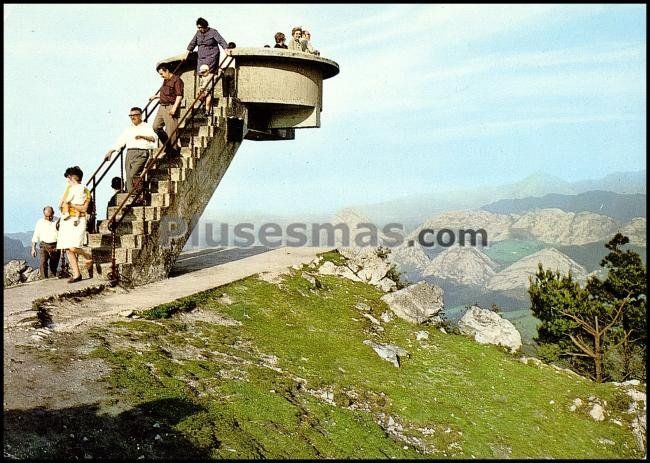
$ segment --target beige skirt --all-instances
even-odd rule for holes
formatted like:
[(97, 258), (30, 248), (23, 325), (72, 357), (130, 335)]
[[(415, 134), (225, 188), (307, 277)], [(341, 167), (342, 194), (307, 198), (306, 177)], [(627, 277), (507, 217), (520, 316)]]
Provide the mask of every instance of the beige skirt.
[[(79, 248), (85, 245), (86, 239), (86, 217), (81, 217), (79, 218), (71, 216), (66, 220), (61, 220), (58, 234), (57, 245), (57, 249), (62, 249)], [(78, 218), (78, 225), (74, 225)]]

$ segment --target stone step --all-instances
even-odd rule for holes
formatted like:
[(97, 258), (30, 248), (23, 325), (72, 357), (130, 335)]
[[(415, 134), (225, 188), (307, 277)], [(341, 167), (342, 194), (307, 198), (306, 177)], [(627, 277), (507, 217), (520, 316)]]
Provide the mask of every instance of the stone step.
[(214, 126), (206, 125), (199, 127), (198, 134), (196, 134), (200, 137), (211, 138), (215, 136), (216, 130)]
[(179, 186), (179, 182), (175, 181), (165, 180), (159, 180), (155, 182), (155, 187), (152, 186), (152, 192), (163, 193), (178, 193)]
[[(89, 233), (88, 238), (88, 246), (92, 248), (97, 247), (108, 246), (112, 246), (112, 234), (108, 233)], [(116, 235), (115, 239), (116, 241), (116, 246), (121, 246), (122, 242), (122, 237)]]
[[(141, 220), (159, 220), (161, 217), (162, 211), (160, 207), (150, 206), (135, 206), (126, 208), (126, 212), (123, 214), (124, 210), (120, 212), (120, 215), (124, 215), (124, 220)], [(110, 217), (117, 211), (118, 207), (109, 207), (107, 213), (107, 217)]]
[(181, 147), (192, 147), (192, 139), (193, 141), (193, 145), (196, 149), (196, 147), (203, 148), (207, 147), (209, 141), (206, 137), (200, 136), (193, 136), (191, 141), (190, 136), (181, 136), (180, 141), (181, 139)]
[[(130, 221), (124, 220), (117, 225), (116, 234), (120, 236), (125, 235), (143, 235), (152, 233), (158, 230), (160, 220), (144, 221)], [(100, 233), (110, 233), (107, 220), (103, 220), (98, 225)]]
[(151, 170), (147, 175), (147, 181), (162, 180), (169, 180), (171, 175), (171, 181), (182, 181), (186, 179), (188, 170), (190, 170), (189, 164), (194, 162), (188, 158), (178, 158), (176, 163), (182, 167), (171, 167), (169, 170), (165, 168), (156, 168)]
[(154, 207), (170, 207), (171, 197), (169, 193), (151, 193), (151, 201), (150, 205)]
[[(127, 193), (118, 193), (116, 198), (117, 202), (116, 203), (118, 206), (122, 204), (122, 201), (130, 195)], [(134, 198), (133, 199), (133, 196), (129, 198), (126, 204), (127, 205), (131, 204), (132, 203)]]

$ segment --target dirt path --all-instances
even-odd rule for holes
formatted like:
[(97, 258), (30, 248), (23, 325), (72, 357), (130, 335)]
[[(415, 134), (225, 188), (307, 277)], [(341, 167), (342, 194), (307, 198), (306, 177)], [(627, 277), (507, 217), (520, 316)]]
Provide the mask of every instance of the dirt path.
[(83, 333), (89, 328), (117, 320), (130, 310), (144, 310), (176, 299), (221, 286), (257, 273), (266, 272), (281, 272), (292, 266), (310, 262), (318, 253), (325, 252), (327, 248), (302, 247), (298, 248), (281, 248), (219, 265), (187, 273), (133, 289), (111, 288), (104, 282), (97, 280), (86, 280), (75, 286), (74, 290), (100, 293), (89, 297), (70, 295), (49, 307), (45, 303), (44, 308), (48, 315), (48, 327), (43, 327), (32, 303), (36, 299), (63, 294), (72, 290), (65, 280), (45, 280), (4, 290), (4, 410), (24, 410), (39, 407), (51, 409), (96, 403), (109, 395), (99, 380), (108, 372), (108, 367), (97, 360), (80, 360), (76, 357), (95, 348)]

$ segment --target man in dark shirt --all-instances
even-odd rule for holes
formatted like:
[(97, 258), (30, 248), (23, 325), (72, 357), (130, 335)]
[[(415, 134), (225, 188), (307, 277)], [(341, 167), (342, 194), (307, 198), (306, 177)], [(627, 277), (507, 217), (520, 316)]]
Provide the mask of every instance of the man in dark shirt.
[(160, 97), (160, 105), (153, 124), (153, 129), (160, 139), (161, 143), (165, 144), (169, 138), (172, 138), (167, 145), (168, 148), (166, 152), (170, 154), (178, 154), (178, 149), (175, 144), (179, 134), (172, 135), (178, 126), (180, 115), (180, 106), (184, 92), (184, 85), (182, 80), (177, 75), (173, 74), (167, 64), (159, 64), (156, 69), (162, 78), (164, 79), (159, 94), (150, 97), (150, 101)]

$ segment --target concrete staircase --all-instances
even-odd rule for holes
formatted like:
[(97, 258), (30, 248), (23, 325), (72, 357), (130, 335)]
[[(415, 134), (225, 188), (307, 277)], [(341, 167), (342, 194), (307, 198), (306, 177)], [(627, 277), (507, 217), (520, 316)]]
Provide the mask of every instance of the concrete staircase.
[[(115, 260), (119, 273), (119, 283), (124, 286), (136, 286), (159, 280), (166, 277), (230, 164), (241, 142), (241, 137), (232, 137), (240, 141), (228, 141), (228, 117), (246, 120), (247, 110), (232, 97), (221, 98), (210, 116), (195, 117), (192, 124), (189, 118), (180, 127), (181, 157), (171, 161), (164, 158), (148, 174), (145, 180), (145, 190), (144, 205), (131, 206), (132, 197), (117, 217), (124, 217), (115, 230)], [(93, 255), (95, 278), (108, 279), (111, 269), (113, 235), (108, 227), (108, 220), (98, 222), (98, 233), (89, 235), (87, 250)], [(89, 277), (84, 258), (80, 256), (80, 268), (84, 279)], [(118, 207), (108, 207), (107, 214), (108, 219), (117, 211)], [(127, 196), (127, 192), (117, 196), (118, 206)]]
[[(180, 127), (181, 155), (169, 165), (166, 159), (159, 160), (157, 166), (148, 173), (145, 182), (144, 204), (130, 205), (119, 212), (124, 217), (113, 236), (105, 221), (97, 223), (98, 233), (90, 235), (87, 249), (93, 256), (95, 278), (109, 279), (114, 242), (114, 256), (121, 286), (137, 286), (167, 278), (168, 274), (229, 166), (243, 139), (258, 141), (293, 140), (297, 129), (320, 127), (320, 114), (322, 110), (323, 80), (339, 74), (338, 64), (326, 58), (305, 53), (266, 48), (234, 48), (230, 52), (229, 62), (224, 61), (224, 71), (215, 88), (215, 107), (212, 115), (185, 121)], [(163, 61), (183, 79), (187, 105), (193, 102), (197, 94), (196, 53), (169, 57)], [(82, 276), (88, 278), (84, 259), (79, 257)], [(117, 210), (117, 206), (107, 210), (109, 219)], [(128, 195), (120, 194), (117, 199), (119, 205)], [(96, 209), (101, 210), (101, 202)]]

